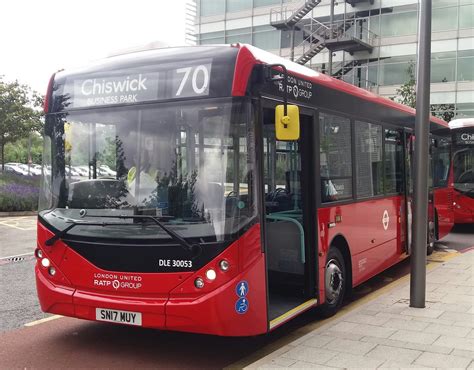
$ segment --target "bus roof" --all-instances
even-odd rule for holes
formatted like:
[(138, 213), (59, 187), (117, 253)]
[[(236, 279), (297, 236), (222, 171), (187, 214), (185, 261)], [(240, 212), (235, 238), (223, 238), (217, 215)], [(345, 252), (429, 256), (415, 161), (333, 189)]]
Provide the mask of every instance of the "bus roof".
[[(318, 72), (311, 69), (268, 52), (247, 44), (235, 44), (231, 46), (240, 48), (238, 59), (236, 65), (236, 77), (234, 80), (233, 95), (244, 95), (248, 78), (245, 78), (245, 74), (249, 76), (251, 72), (249, 64), (261, 63), (262, 64), (283, 64), (289, 72), (314, 83), (318, 85), (327, 87), (371, 102), (378, 105), (382, 105), (388, 108), (394, 109), (414, 117), (416, 116), (416, 110), (412, 108), (373, 93), (340, 80)], [(430, 121), (445, 128), (449, 127), (448, 123), (441, 119), (430, 115)], [(239, 72), (243, 75), (237, 78)]]
[(453, 129), (468, 127), (474, 127), (474, 118), (462, 118), (464, 119), (459, 119), (453, 120), (449, 122), (449, 126), (452, 130)]
[[(352, 102), (358, 108), (356, 101), (363, 102), (367, 109), (379, 108), (382, 116), (387, 114), (396, 115), (399, 122), (407, 121), (413, 128), (416, 113), (414, 109), (337, 79), (308, 68), (247, 44), (233, 44), (231, 45), (209, 45), (189, 47), (174, 47), (142, 51), (111, 57), (94, 62), (83, 68), (58, 72), (54, 77), (47, 96), (52, 95), (52, 102), (50, 112), (89, 106), (90, 99), (81, 93), (81, 83), (103, 92), (111, 82), (118, 85), (125, 83), (130, 74), (142, 73), (142, 78), (150, 83), (149, 87), (138, 96), (138, 102), (173, 99), (177, 98), (174, 93), (170, 95), (168, 89), (158, 91), (154, 83), (163, 85), (158, 73), (165, 73), (170, 83), (176, 85), (176, 78), (170, 77), (170, 73), (193, 63), (208, 63), (211, 76), (209, 88), (206, 92), (206, 97), (233, 96), (245, 96), (248, 91), (248, 82), (256, 64), (284, 64), (290, 74), (310, 82), (327, 91), (333, 91), (343, 97), (352, 97)], [(449, 129), (448, 123), (431, 115), (430, 119), (433, 129)], [(101, 106), (118, 104), (103, 93), (101, 99), (92, 101), (93, 106)], [(194, 97), (191, 93), (180, 97)], [(105, 85), (96, 87), (96, 82)], [(66, 97), (69, 104), (63, 104)]]

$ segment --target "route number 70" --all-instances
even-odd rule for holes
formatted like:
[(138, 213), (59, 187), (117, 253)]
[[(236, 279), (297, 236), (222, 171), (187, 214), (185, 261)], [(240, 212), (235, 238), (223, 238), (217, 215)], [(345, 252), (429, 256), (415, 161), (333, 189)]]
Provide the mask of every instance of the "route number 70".
[(191, 77), (191, 84), (194, 94), (202, 94), (208, 90), (209, 84), (209, 71), (208, 66), (204, 65), (199, 65), (197, 66), (187, 67), (178, 69), (175, 71), (179, 74), (183, 74), (181, 82), (176, 93), (176, 96), (181, 96), (183, 90), (188, 82), (190, 75)]

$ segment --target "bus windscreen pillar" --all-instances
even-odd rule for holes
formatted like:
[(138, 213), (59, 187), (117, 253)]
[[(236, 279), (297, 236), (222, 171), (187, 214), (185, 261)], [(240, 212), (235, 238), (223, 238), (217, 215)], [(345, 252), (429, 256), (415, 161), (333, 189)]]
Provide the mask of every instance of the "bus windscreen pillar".
[(432, 5), (431, 0), (420, 0), (419, 13), (417, 75), (417, 92), (415, 130), (416, 141), (415, 146), (414, 206), (413, 239), (414, 243), (412, 251), (411, 264), (410, 295), (410, 307), (425, 308), (426, 284), (427, 228), (428, 224), (428, 193), (429, 139), (430, 109), (430, 65), (431, 43), (431, 13)]

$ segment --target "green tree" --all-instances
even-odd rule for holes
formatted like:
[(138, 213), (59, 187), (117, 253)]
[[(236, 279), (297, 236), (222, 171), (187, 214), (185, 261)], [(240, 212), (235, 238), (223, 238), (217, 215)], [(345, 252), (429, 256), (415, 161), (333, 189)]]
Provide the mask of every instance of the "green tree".
[(5, 148), (8, 143), (12, 143), (20, 139), (25, 138), (32, 132), (40, 132), (43, 126), (42, 113), (39, 109), (42, 105), (43, 98), (38, 94), (34, 92), (26, 85), (22, 85), (18, 81), (12, 82), (5, 82), (0, 75), (0, 150), (2, 169), (4, 171), (5, 155)]
[(27, 163), (28, 160), (31, 159), (33, 163), (40, 164), (42, 163), (43, 139), (41, 135), (37, 132), (33, 132), (27, 138), (23, 138), (11, 143), (7, 143), (5, 146), (5, 162), (16, 162)]
[[(390, 99), (397, 102), (408, 106), (416, 109), (416, 91), (415, 66), (415, 62), (410, 62), (408, 67), (406, 71), (408, 76), (408, 80), (399, 88), (396, 91), (397, 95), (394, 97), (390, 97)], [(430, 106), (431, 114), (436, 117), (440, 118), (447, 122), (451, 121), (454, 117), (455, 113), (454, 112), (455, 109), (454, 104), (432, 104)]]
[(399, 88), (395, 90), (397, 94), (395, 97), (391, 97), (390, 99), (397, 102), (408, 106), (414, 108), (416, 107), (416, 82), (414, 69), (415, 69), (415, 62), (410, 62), (408, 66), (406, 71), (408, 76), (408, 80)]

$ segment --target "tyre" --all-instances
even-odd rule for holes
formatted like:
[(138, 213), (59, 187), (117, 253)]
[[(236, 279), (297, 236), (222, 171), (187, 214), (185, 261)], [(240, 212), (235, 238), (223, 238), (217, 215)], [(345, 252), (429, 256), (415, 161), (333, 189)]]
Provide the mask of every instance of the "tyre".
[(432, 254), (434, 250), (434, 242), (428, 242), (427, 249), (427, 254), (428, 256)]
[(438, 224), (437, 220), (437, 216), (435, 213), (435, 220), (431, 222), (429, 222), (428, 232), (427, 245), (427, 255), (431, 255), (433, 253), (434, 249), (434, 243), (436, 239), (437, 241), (437, 224)]
[(346, 291), (346, 268), (343, 256), (339, 249), (332, 247), (329, 251), (325, 268), (325, 302), (319, 309), (320, 314), (324, 317), (330, 317), (336, 313), (342, 305)]

